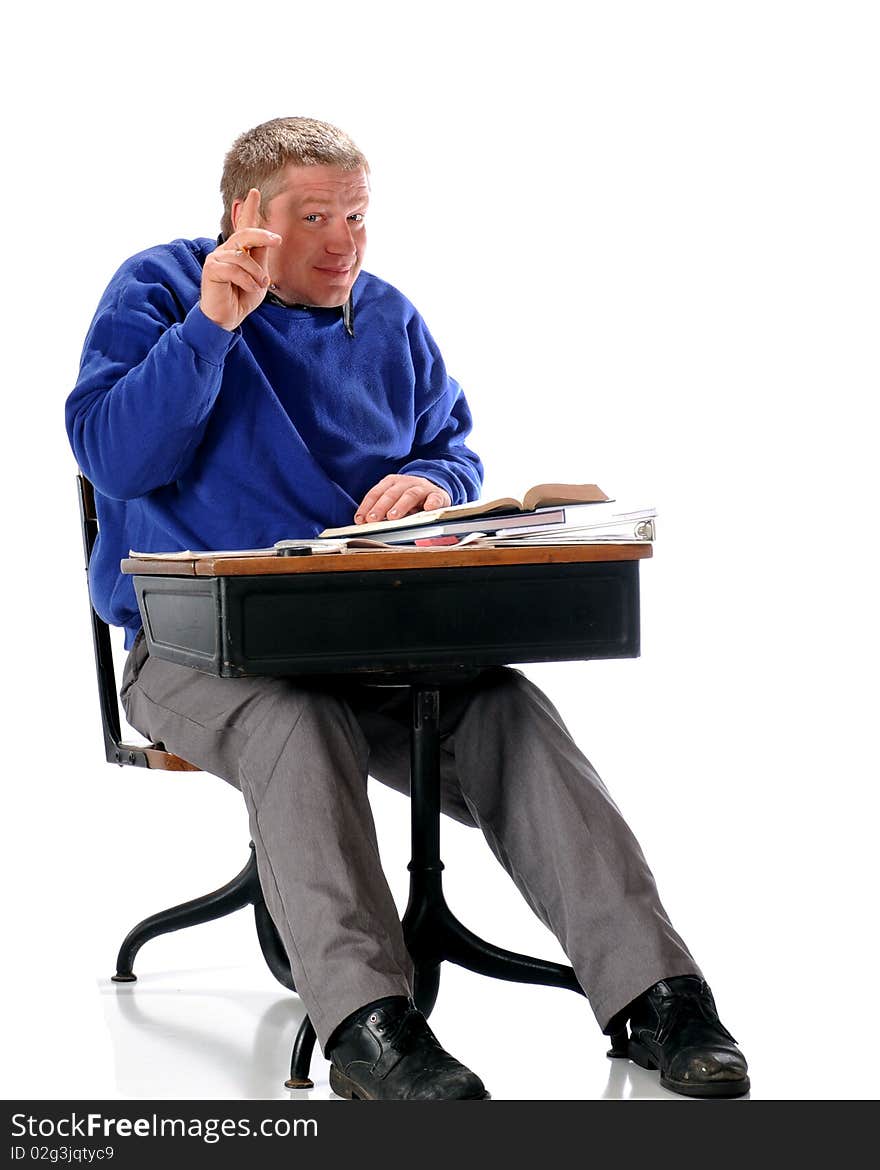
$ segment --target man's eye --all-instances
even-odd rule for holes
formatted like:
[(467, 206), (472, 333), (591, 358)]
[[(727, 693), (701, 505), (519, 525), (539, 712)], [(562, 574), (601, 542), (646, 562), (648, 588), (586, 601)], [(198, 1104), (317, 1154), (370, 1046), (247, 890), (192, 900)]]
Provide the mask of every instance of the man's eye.
[(312, 223), (317, 222), (320, 218), (319, 213), (310, 213), (304, 217), (306, 222), (310, 222)]
[(364, 222), (365, 216), (363, 213), (352, 213), (348, 218), (352, 221), (359, 224)]

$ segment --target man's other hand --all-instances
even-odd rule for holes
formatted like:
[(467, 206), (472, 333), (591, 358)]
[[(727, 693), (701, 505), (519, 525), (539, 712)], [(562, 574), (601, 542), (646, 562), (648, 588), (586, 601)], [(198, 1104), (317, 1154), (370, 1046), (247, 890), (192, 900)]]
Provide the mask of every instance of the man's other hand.
[(372, 523), (387, 519), (394, 520), (418, 511), (427, 511), (450, 506), (452, 500), (447, 492), (423, 477), (396, 474), (387, 476), (368, 492), (355, 513), (355, 524)]
[(205, 315), (226, 330), (231, 331), (238, 327), (247, 315), (262, 303), (269, 285), (268, 250), (281, 244), (281, 236), (259, 227), (260, 191), (252, 187), (240, 208), (234, 232), (206, 258), (201, 285), (200, 308)]

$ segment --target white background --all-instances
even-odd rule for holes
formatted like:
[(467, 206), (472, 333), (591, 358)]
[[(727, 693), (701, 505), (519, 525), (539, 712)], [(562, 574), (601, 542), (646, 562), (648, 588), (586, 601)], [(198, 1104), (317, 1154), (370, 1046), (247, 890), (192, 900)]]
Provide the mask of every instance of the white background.
[[(305, 113), (342, 124), (372, 160), (374, 201), (367, 267), (403, 289), (421, 310), (472, 405), (488, 495), (516, 494), (540, 480), (587, 481), (661, 511), (655, 558), (642, 566), (642, 659), (533, 667), (631, 822), (655, 871), (666, 907), (706, 972), (725, 1020), (751, 1060), (754, 1097), (877, 1097), (880, 1075), (866, 1032), (877, 990), (876, 513), (878, 254), (878, 16), (875, 4), (788, 2), (325, 4), (259, 3), (23, 6), (7, 26), (3, 104), (4, 422), (4, 915), (2, 1096), (11, 1097), (287, 1096), (282, 1083), (300, 1005), (268, 976), (246, 913), (147, 945), (133, 990), (108, 983), (120, 937), (141, 916), (226, 882), (246, 861), (248, 832), (239, 794), (214, 778), (111, 769), (102, 754), (64, 401), (76, 378), (81, 342), (104, 285), (126, 255), (174, 237), (217, 233), (221, 158), (237, 133), (272, 116)], [(495, 1098), (662, 1096), (654, 1076), (610, 1061), (586, 1003), (566, 992), (508, 985), (447, 968), (432, 1023), (444, 1044), (481, 1074)], [(562, 957), (475, 833), (444, 826), (448, 900), (472, 929), (519, 951)], [(406, 901), (407, 802), (392, 793), (374, 792), (380, 839), (396, 898)], [(316, 1097), (328, 1096), (325, 1062), (315, 1057)]]

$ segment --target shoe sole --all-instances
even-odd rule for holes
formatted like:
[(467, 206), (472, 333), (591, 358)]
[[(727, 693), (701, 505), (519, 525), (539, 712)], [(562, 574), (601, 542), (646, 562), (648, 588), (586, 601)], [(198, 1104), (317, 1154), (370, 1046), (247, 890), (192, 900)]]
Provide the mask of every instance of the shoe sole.
[[(733, 1098), (742, 1096), (750, 1091), (750, 1081), (748, 1077), (735, 1081), (707, 1082), (703, 1084), (679, 1081), (665, 1077), (661, 1070), (660, 1077), (661, 1086), (678, 1094), (699, 1098)], [(651, 1071), (658, 1071), (659, 1065), (651, 1052), (636, 1041), (629, 1039), (626, 1052), (612, 1052), (608, 1055), (627, 1057), (642, 1068)]]
[[(331, 1090), (343, 1099), (358, 1100), (376, 1100), (380, 1099), (371, 1095), (331, 1064), (329, 1078)], [(466, 1098), (456, 1098), (460, 1100), (489, 1100), (491, 1095), (486, 1092), (476, 1097)]]

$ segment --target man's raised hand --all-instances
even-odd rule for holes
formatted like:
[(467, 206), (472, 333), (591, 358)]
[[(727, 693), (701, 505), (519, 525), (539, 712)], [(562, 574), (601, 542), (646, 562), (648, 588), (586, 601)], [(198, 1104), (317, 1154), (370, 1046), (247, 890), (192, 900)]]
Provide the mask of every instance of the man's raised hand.
[(238, 327), (247, 315), (262, 303), (270, 282), (268, 271), (268, 249), (281, 245), (281, 236), (259, 227), (260, 191), (252, 187), (238, 211), (235, 231), (206, 258), (201, 285), (200, 307), (203, 313), (223, 328), (231, 331)]

